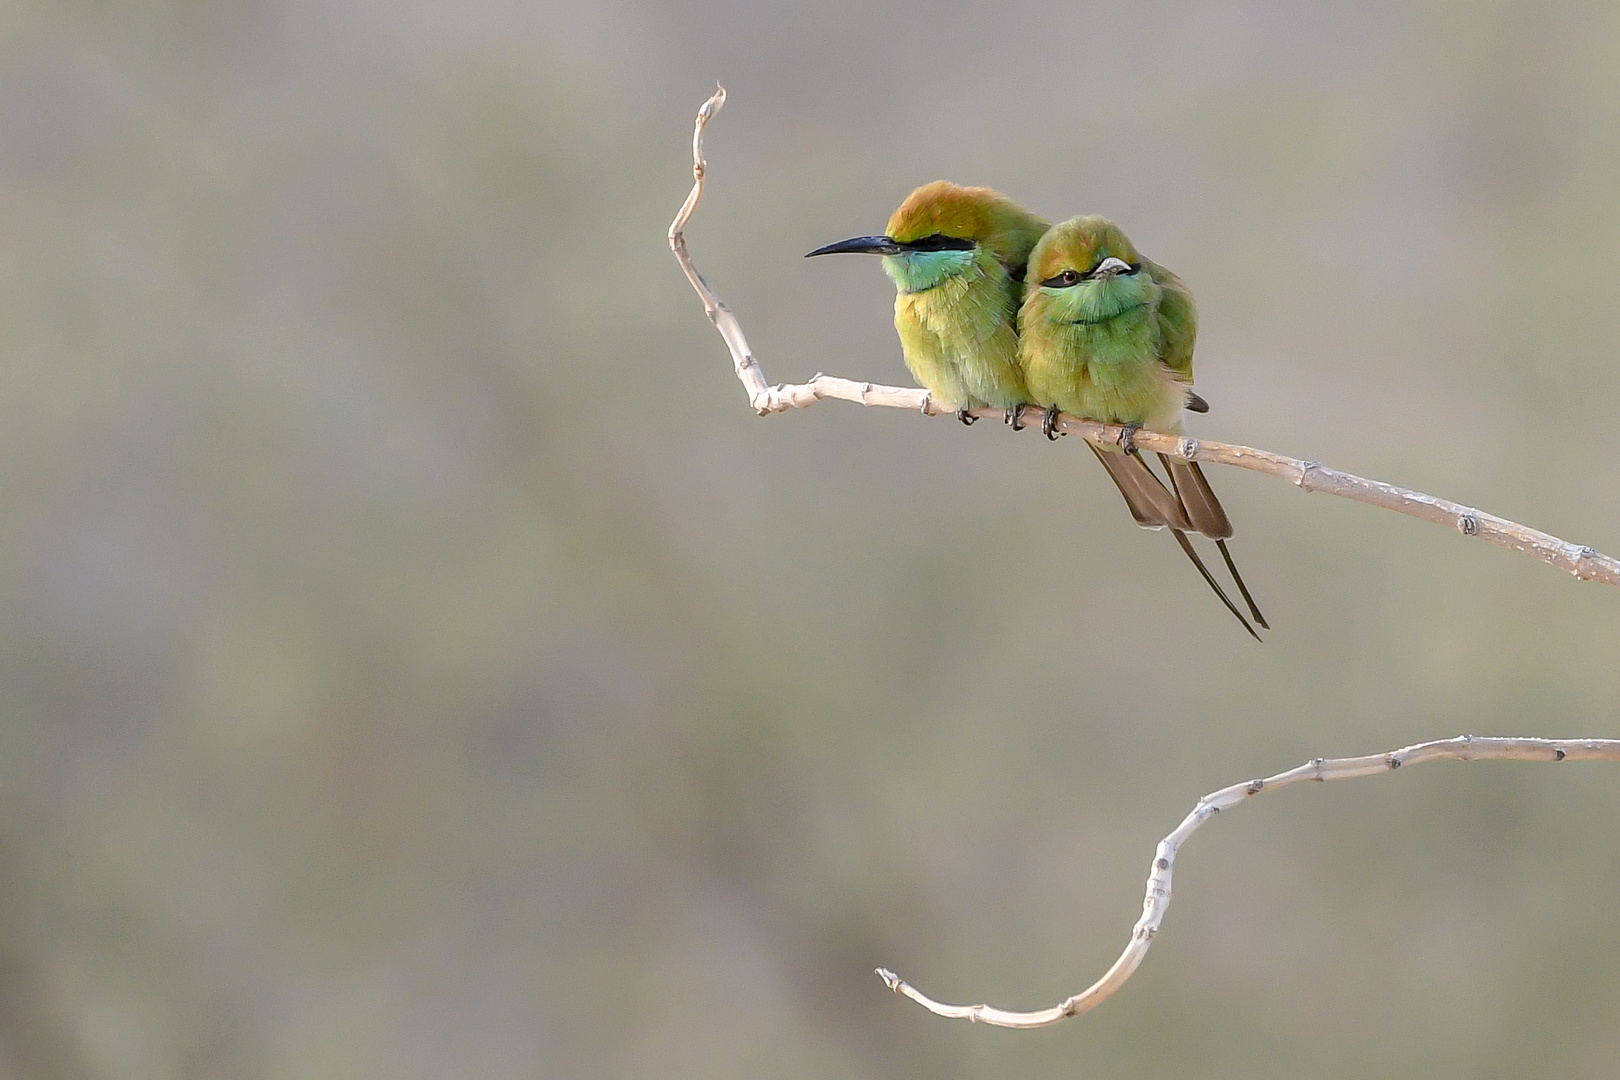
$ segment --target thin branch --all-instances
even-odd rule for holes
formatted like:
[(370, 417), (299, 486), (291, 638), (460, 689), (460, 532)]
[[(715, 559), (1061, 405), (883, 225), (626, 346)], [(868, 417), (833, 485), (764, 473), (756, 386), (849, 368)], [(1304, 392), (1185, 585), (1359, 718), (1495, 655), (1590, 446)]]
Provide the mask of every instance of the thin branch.
[[(1456, 528), (1460, 533), (1534, 556), (1579, 578), (1620, 586), (1620, 560), (1503, 518), (1439, 498), (1332, 469), (1320, 464), (1243, 446), (1143, 431), (1134, 434), (1136, 446), (1190, 460), (1230, 465), (1286, 479), (1307, 492), (1324, 492)], [(750, 406), (762, 415), (800, 408), (828, 399), (915, 410), (931, 416), (956, 413), (954, 403), (933, 401), (927, 390), (874, 384), (818, 374), (806, 383), (769, 385), (733, 311), (715, 294), (692, 263), (683, 234), (701, 199), (706, 172), (702, 143), (705, 127), (725, 103), (725, 89), (720, 86), (697, 113), (693, 141), (693, 188), (669, 229), (669, 246), (730, 351), (736, 373), (748, 393)], [(1102, 444), (1117, 443), (1124, 433), (1120, 427), (1061, 414), (1056, 428)], [(999, 418), (1002, 411), (984, 408), (971, 411), (976, 417)]]
[(1259, 793), (1307, 780), (1324, 781), (1362, 777), (1435, 760), (1525, 760), (1544, 761), (1595, 760), (1620, 761), (1620, 740), (1590, 739), (1493, 738), (1466, 736), (1417, 744), (1387, 754), (1335, 759), (1315, 759), (1296, 768), (1268, 777), (1237, 784), (1203, 796), (1182, 823), (1158, 844), (1148, 878), (1143, 915), (1133, 929), (1130, 942), (1111, 968), (1092, 986), (1049, 1009), (1031, 1012), (1012, 1012), (984, 1005), (954, 1006), (935, 1002), (886, 969), (878, 968), (877, 973), (891, 989), (906, 996), (938, 1015), (1011, 1028), (1040, 1028), (1089, 1011), (1117, 990), (1142, 963), (1171, 901), (1171, 879), (1179, 847), (1210, 817)]

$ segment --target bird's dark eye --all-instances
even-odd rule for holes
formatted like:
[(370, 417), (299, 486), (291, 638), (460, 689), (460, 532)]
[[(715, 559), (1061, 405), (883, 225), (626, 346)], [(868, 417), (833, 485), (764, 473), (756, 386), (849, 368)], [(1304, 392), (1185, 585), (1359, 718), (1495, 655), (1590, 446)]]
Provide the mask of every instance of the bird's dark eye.
[(1122, 276), (1127, 276), (1134, 275), (1140, 272), (1141, 268), (1141, 264), (1139, 263), (1129, 264), (1129, 269), (1122, 274)]
[(913, 241), (905, 242), (903, 246), (913, 251), (928, 252), (951, 250), (973, 250), (977, 245), (973, 240), (953, 237), (940, 233), (936, 233)]
[(1043, 287), (1052, 288), (1065, 288), (1074, 286), (1086, 277), (1073, 269), (1069, 269), (1040, 283)]

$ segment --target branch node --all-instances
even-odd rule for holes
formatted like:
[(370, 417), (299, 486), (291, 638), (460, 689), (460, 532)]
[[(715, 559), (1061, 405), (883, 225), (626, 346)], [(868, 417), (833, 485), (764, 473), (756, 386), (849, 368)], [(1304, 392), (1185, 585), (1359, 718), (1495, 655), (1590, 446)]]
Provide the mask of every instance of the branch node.
[(1160, 870), (1166, 870), (1170, 868), (1171, 864), (1169, 858), (1161, 857), (1156, 860), (1155, 866)]
[[(1605, 558), (1598, 550), (1586, 545), (1569, 545), (1572, 549), (1570, 559), (1573, 564), (1570, 568), (1572, 574), (1581, 580), (1593, 580), (1603, 575)], [(1588, 560), (1596, 562), (1596, 566), (1589, 565)]]
[(1247, 793), (1251, 795), (1259, 793), (1264, 788), (1265, 784), (1264, 779), (1253, 779), (1247, 787)]
[(1299, 461), (1299, 474), (1295, 481), (1296, 485), (1302, 488), (1308, 488), (1308, 480), (1311, 472), (1322, 467), (1320, 462), (1309, 460)]
[(1390, 754), (1386, 755), (1386, 759), (1388, 766), (1391, 770), (1397, 769), (1401, 766), (1402, 762), (1395, 752), (1391, 752)]
[(1566, 751), (1561, 748), (1555, 748), (1554, 755), (1555, 755), (1554, 760), (1559, 762), (1566, 760)]
[(875, 972), (890, 990), (898, 993), (900, 982), (899, 977), (893, 972), (884, 968), (880, 967), (875, 969)]

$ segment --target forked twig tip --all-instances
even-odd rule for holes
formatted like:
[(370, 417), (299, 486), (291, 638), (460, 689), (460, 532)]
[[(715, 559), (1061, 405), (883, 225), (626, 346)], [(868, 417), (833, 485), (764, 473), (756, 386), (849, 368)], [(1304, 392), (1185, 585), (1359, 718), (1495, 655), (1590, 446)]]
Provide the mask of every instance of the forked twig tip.
[(725, 88), (717, 82), (715, 91), (700, 109), (700, 116), (705, 121), (711, 119), (723, 106), (727, 97)]

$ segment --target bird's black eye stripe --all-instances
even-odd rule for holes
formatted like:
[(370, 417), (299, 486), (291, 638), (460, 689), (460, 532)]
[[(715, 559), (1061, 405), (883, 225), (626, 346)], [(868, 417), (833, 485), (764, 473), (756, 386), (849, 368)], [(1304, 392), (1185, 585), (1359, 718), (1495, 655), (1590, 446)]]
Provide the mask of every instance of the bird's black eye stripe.
[[(1096, 269), (1083, 273), (1070, 269), (1039, 283), (1044, 287), (1051, 288), (1067, 288), (1084, 281), (1092, 279), (1096, 272)], [(1128, 269), (1120, 272), (1118, 276), (1128, 276), (1137, 274), (1141, 269), (1141, 263), (1130, 264)]]
[(913, 241), (905, 242), (901, 245), (912, 251), (925, 252), (952, 250), (972, 250), (978, 245), (972, 240), (951, 237), (941, 233), (936, 233)]

